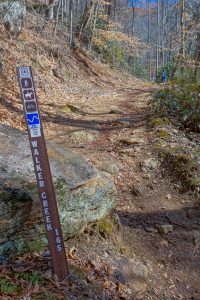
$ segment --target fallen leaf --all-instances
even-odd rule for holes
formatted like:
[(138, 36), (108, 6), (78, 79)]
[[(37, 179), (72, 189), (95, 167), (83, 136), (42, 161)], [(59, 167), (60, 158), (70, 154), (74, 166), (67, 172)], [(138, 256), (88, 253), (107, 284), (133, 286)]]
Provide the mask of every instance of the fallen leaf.
[(32, 293), (36, 294), (37, 293), (39, 292), (40, 288), (38, 283), (37, 282), (34, 286), (34, 287), (32, 291)]
[(111, 282), (109, 281), (105, 281), (104, 283), (104, 287), (105, 289), (109, 289), (110, 288)]
[(95, 280), (96, 278), (96, 276), (95, 271), (94, 273), (93, 271), (89, 273), (86, 278), (88, 282), (91, 282)]
[(48, 279), (52, 278), (53, 274), (51, 269), (49, 269), (44, 273), (44, 277), (48, 278)]

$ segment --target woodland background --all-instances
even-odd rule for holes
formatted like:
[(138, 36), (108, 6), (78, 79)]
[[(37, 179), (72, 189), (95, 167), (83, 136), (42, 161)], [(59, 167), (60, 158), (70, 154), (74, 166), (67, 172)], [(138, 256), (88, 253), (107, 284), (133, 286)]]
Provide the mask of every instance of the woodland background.
[(155, 105), (160, 115), (175, 117), (185, 126), (190, 127), (192, 130), (199, 131), (200, 114), (199, 84), (200, 54), (200, 2), (196, 0), (159, 0), (155, 1), (149, 0), (144, 1), (134, 0), (110, 0), (106, 1), (98, 0), (83, 1), (77, 0), (60, 0), (51, 2), (43, 1), (39, 1), (32, 3), (28, 3), (28, 8), (38, 16), (38, 26), (40, 31), (49, 22), (53, 22), (52, 34), (56, 35), (58, 30), (66, 31), (66, 42), (71, 49), (80, 49), (85, 52), (96, 61), (109, 64), (112, 68), (124, 70), (137, 77), (150, 81), (154, 81), (161, 82), (162, 76), (162, 72), (166, 71), (170, 85), (155, 96)]

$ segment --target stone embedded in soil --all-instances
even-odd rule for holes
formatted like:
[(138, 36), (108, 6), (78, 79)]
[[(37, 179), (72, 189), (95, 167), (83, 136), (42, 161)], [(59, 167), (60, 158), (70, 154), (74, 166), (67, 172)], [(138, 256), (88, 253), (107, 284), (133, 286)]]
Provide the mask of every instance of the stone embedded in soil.
[[(29, 194), (17, 188), (13, 188), (10, 183), (4, 184), (4, 182), (0, 180), (0, 225), (1, 223), (0, 232), (0, 243), (7, 240), (8, 236), (10, 235), (22, 226), (23, 222), (27, 220), (30, 215), (30, 211), (33, 202)], [(4, 237), (1, 235), (3, 233)]]
[[(0, 213), (0, 223), (4, 225), (4, 230), (0, 231), (0, 259), (1, 263), (5, 259), (4, 254), (8, 258), (13, 254), (20, 254), (26, 251), (38, 251), (44, 249), (47, 242), (43, 219), (41, 209), (39, 203), (36, 182), (30, 148), (27, 135), (21, 131), (0, 123), (0, 203), (2, 215)], [(79, 156), (65, 148), (53, 143), (47, 143), (48, 154), (49, 156), (58, 206), (64, 238), (66, 239), (80, 232), (88, 223), (97, 221), (109, 213), (115, 202), (115, 196), (116, 190), (113, 181), (104, 174), (98, 172), (92, 165)], [(29, 225), (24, 226), (26, 221)]]
[(136, 196), (142, 195), (141, 194), (140, 188), (139, 190), (138, 187), (133, 186), (131, 190), (131, 193)]
[(85, 143), (90, 142), (88, 143), (98, 140), (99, 136), (97, 132), (92, 131), (88, 131), (82, 130), (81, 131), (77, 131), (72, 133), (69, 133), (69, 137), (73, 140), (79, 143)]
[(160, 245), (166, 247), (168, 247), (169, 244), (168, 241), (163, 239), (163, 240), (160, 241)]
[(120, 140), (122, 143), (129, 145), (133, 145), (144, 144), (144, 140), (139, 138), (124, 138)]
[(133, 156), (131, 157), (135, 156), (135, 150), (132, 148), (128, 148), (126, 149), (122, 149), (118, 151), (121, 153), (126, 155)]
[(152, 233), (157, 233), (158, 231), (156, 228), (152, 227), (145, 227), (145, 231)]
[(5, 69), (5, 65), (4, 61), (0, 56), (0, 74), (2, 74)]
[(148, 183), (147, 186), (149, 188), (152, 190), (154, 190), (154, 185), (153, 187), (152, 183)]
[(132, 260), (134, 259), (129, 259), (125, 257), (119, 257), (121, 258), (112, 259), (112, 263), (111, 266), (113, 270), (113, 274), (114, 280), (116, 280), (122, 283), (123, 284), (129, 284), (130, 288), (134, 290), (136, 292), (142, 292), (146, 291), (147, 287), (147, 283), (148, 271), (147, 267), (142, 263), (138, 261)]
[(113, 114), (124, 114), (124, 112), (120, 110), (117, 106), (113, 106), (110, 108), (110, 112), (108, 113)]
[(125, 125), (129, 125), (130, 123), (134, 122), (134, 118), (130, 117), (123, 117), (125, 118), (120, 118), (115, 120), (115, 122)]
[(163, 224), (159, 226), (159, 232), (164, 234), (171, 233), (173, 230), (173, 226), (169, 224)]
[(109, 162), (111, 163), (105, 162), (102, 167), (101, 170), (102, 168), (102, 170), (114, 175), (114, 174), (118, 174), (122, 168), (122, 167), (121, 163), (117, 162)]
[(152, 170), (156, 168), (157, 168), (158, 164), (158, 161), (154, 158), (149, 158), (147, 159), (142, 162), (141, 161), (141, 165), (142, 171), (147, 172), (148, 170)]

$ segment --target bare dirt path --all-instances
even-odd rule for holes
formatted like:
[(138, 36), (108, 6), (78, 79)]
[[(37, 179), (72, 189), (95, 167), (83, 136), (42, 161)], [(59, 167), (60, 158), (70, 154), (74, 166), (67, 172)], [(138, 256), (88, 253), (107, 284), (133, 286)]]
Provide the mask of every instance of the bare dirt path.
[[(148, 268), (149, 273), (147, 290), (129, 299), (187, 299), (200, 299), (199, 275), (200, 267), (200, 214), (197, 200), (192, 194), (180, 193), (177, 188), (176, 183), (172, 183), (169, 178), (165, 175), (165, 171), (159, 166), (159, 162), (153, 150), (151, 133), (146, 128), (146, 120), (149, 114), (148, 101), (151, 89), (147, 87), (141, 88), (136, 87), (131, 90), (120, 90), (94, 97), (88, 97), (88, 104), (82, 106), (80, 111), (74, 108), (72, 112), (57, 109), (54, 114), (48, 114), (48, 123), (45, 123), (45, 128), (48, 128), (48, 137), (78, 152), (102, 171), (109, 173), (113, 176), (118, 190), (117, 202), (115, 212), (119, 215), (123, 228), (124, 239), (129, 245), (132, 251)], [(171, 225), (166, 227), (161, 225)]]

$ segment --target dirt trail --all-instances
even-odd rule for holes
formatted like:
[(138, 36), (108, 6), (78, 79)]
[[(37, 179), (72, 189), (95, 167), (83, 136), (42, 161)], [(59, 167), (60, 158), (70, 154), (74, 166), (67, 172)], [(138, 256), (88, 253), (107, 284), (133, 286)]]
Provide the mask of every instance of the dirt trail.
[[(146, 121), (149, 111), (147, 104), (151, 88), (145, 87), (131, 90), (120, 90), (94, 97), (88, 97), (87, 103), (81, 107), (81, 111), (68, 114), (56, 108), (53, 114), (48, 114), (48, 121), (45, 125), (48, 137), (71, 148), (85, 157), (101, 170), (111, 173), (114, 178), (118, 190), (117, 203), (115, 211), (119, 216), (123, 227), (124, 239), (130, 246), (134, 254), (148, 266), (148, 290), (136, 299), (200, 299), (199, 277), (200, 263), (200, 215), (195, 198), (190, 194), (180, 194), (175, 183), (171, 183), (162, 168), (157, 165), (158, 161), (152, 149), (151, 133), (146, 129)], [(168, 224), (173, 226), (172, 232), (166, 233), (160, 233), (161, 224)], [(142, 165), (148, 158), (152, 159), (149, 166)], [(129, 142), (121, 142), (126, 138)]]

